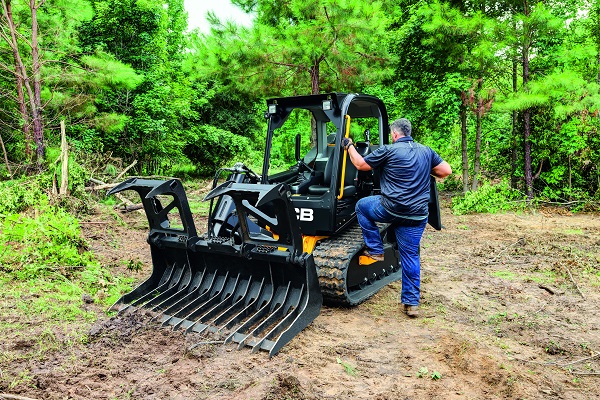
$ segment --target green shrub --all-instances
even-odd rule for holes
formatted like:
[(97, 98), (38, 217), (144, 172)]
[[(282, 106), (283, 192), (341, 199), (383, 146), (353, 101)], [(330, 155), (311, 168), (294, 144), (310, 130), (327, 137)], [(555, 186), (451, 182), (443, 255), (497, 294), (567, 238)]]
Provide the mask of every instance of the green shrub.
[(43, 204), (47, 204), (48, 200), (41, 187), (39, 178), (32, 178), (28, 180), (15, 180), (0, 182), (0, 200), (0, 216), (14, 213), (18, 213), (35, 205)]
[(251, 152), (251, 144), (249, 139), (209, 125), (194, 127), (188, 134), (187, 144), (184, 147), (183, 152), (197, 168), (197, 172), (199, 176), (212, 176), (219, 168), (227, 166), (231, 162), (237, 157), (241, 161), (247, 157), (247, 153)]
[(445, 178), (442, 182), (438, 182), (438, 187), (440, 191), (455, 192), (463, 190), (463, 181), (459, 178), (457, 174), (453, 174)]
[(10, 266), (10, 270), (16, 278), (25, 280), (47, 275), (61, 269), (80, 268), (97, 264), (92, 253), (87, 251), (86, 244), (82, 238), (78, 222), (75, 218), (59, 207), (45, 206), (31, 210), (32, 215), (24, 214), (10, 214), (3, 219), (0, 234), (0, 243), (4, 249), (1, 256), (2, 264)]
[(97, 301), (107, 304), (113, 302), (124, 292), (130, 289), (132, 278), (114, 278), (108, 269), (101, 265), (92, 252), (88, 251), (88, 246), (82, 235), (78, 220), (62, 208), (50, 205), (46, 196), (36, 185), (17, 185), (6, 182), (0, 185), (0, 192), (5, 194), (0, 221), (0, 269), (8, 280), (13, 282), (12, 286), (17, 287), (39, 295), (37, 310), (53, 306), (56, 310), (56, 318), (66, 320), (82, 313), (79, 307), (83, 293), (96, 297)]
[(525, 195), (516, 190), (511, 189), (505, 180), (500, 183), (493, 185), (489, 182), (484, 182), (477, 191), (471, 192), (467, 192), (464, 196), (452, 198), (452, 211), (459, 215), (471, 213), (496, 213), (502, 211), (517, 210), (521, 210), (525, 208), (527, 204)]

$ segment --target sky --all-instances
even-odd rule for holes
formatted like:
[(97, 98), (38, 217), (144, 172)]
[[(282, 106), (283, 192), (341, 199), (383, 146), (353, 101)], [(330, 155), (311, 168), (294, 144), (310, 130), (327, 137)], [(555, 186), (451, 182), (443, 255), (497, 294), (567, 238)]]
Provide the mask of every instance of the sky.
[(184, 0), (184, 6), (188, 14), (188, 29), (200, 28), (201, 32), (208, 33), (211, 28), (206, 20), (206, 13), (209, 11), (214, 11), (221, 20), (226, 20), (233, 19), (237, 24), (246, 25), (251, 25), (251, 17), (236, 6), (232, 5), (229, 0)]

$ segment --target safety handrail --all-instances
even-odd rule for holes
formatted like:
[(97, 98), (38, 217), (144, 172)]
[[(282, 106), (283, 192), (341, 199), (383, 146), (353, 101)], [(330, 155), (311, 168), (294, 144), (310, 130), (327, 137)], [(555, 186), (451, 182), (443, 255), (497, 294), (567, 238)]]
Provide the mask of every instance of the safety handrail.
[[(342, 171), (340, 185), (340, 192), (337, 198), (339, 200), (343, 198), (344, 190), (345, 178), (347, 158), (348, 154), (348, 150), (346, 148), (343, 156)], [(350, 126), (351, 118), (349, 115), (345, 115), (346, 125), (345, 136), (343, 137), (348, 138), (349, 138), (350, 132)]]

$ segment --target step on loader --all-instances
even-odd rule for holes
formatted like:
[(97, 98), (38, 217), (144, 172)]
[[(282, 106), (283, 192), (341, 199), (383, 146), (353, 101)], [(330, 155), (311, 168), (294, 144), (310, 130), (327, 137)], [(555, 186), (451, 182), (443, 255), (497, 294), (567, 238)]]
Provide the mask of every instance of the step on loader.
[[(375, 97), (362, 94), (331, 93), (327, 94), (268, 99), (266, 116), (268, 125), (262, 171), (259, 175), (241, 163), (217, 172), (212, 189), (204, 199), (210, 202), (207, 232), (198, 235), (182, 183), (177, 180), (152, 180), (132, 178), (113, 188), (108, 194), (134, 189), (140, 195), (149, 224), (148, 242), (150, 246), (153, 268), (151, 276), (131, 292), (121, 297), (111, 308), (120, 312), (142, 308), (151, 310), (159, 322), (174, 329), (216, 335), (225, 343), (237, 343), (239, 348), (249, 346), (254, 351), (265, 350), (272, 356), (317, 317), (323, 302), (331, 305), (352, 306), (364, 302), (387, 284), (402, 278), (393, 230), (387, 223), (379, 225), (385, 247), (384, 260), (365, 266), (358, 264), (358, 256), (365, 247), (361, 231), (356, 221), (355, 204), (362, 197), (379, 193), (378, 171), (361, 172), (354, 167), (341, 143), (344, 137), (353, 137), (356, 148), (364, 156), (389, 142), (388, 116), (383, 102)], [(294, 138), (295, 163), (283, 171), (271, 173), (272, 148), (277, 135)], [(435, 180), (432, 176), (429, 223), (438, 230), (442, 228)]]

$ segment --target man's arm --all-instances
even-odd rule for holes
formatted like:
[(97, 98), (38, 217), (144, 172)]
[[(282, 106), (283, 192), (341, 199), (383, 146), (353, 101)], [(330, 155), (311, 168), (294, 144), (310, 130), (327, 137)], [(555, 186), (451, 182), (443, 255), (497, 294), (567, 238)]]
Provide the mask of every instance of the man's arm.
[[(369, 171), (372, 169), (370, 165), (365, 162), (363, 157), (359, 154), (354, 146), (355, 145), (348, 145), (347, 151), (350, 158), (350, 160), (359, 171)], [(348, 139), (350, 144), (352, 143), (351, 139)]]
[(444, 178), (450, 175), (452, 172), (451, 166), (445, 161), (442, 161), (441, 163), (436, 166), (432, 169), (432, 174), (437, 177), (440, 178)]

